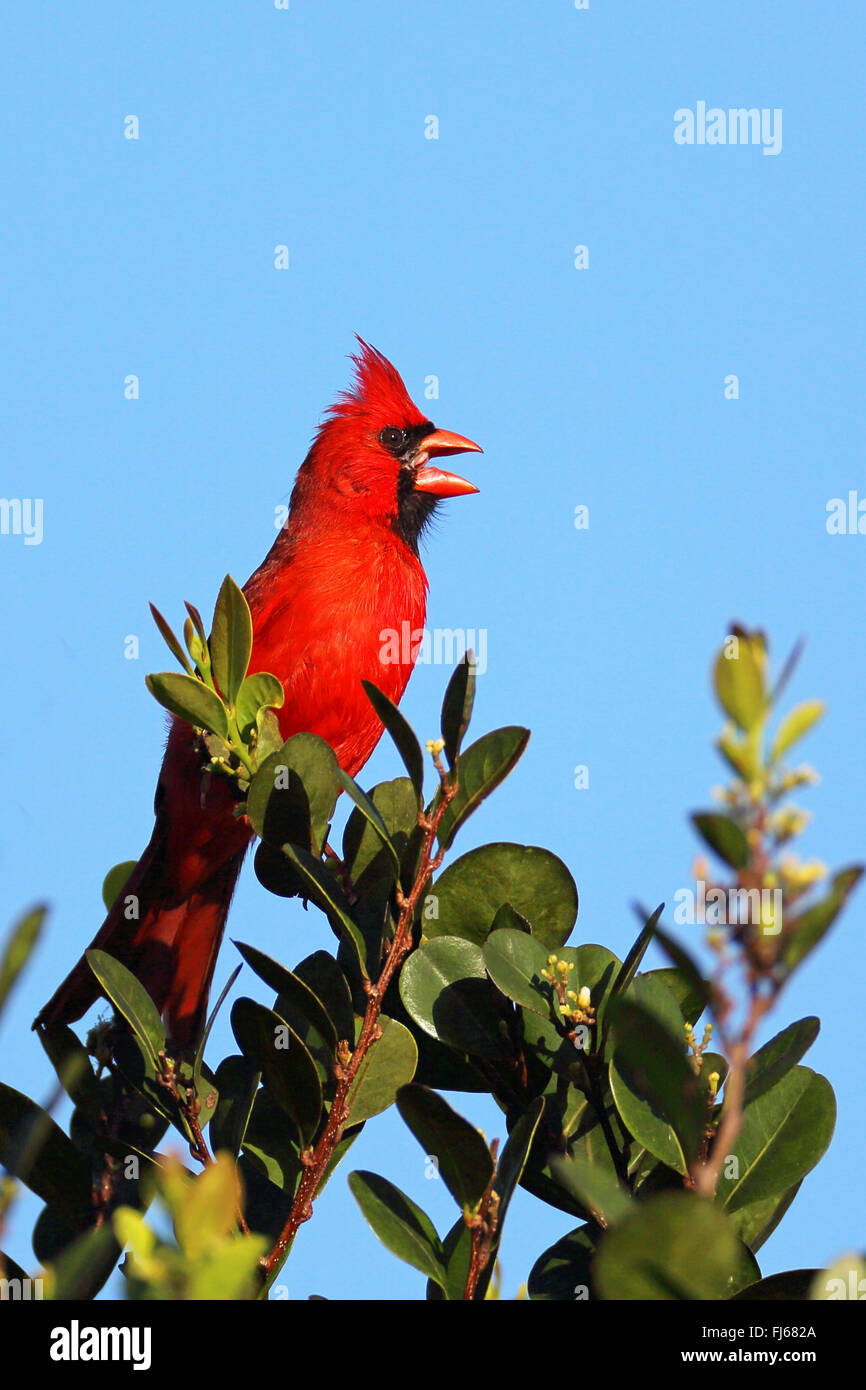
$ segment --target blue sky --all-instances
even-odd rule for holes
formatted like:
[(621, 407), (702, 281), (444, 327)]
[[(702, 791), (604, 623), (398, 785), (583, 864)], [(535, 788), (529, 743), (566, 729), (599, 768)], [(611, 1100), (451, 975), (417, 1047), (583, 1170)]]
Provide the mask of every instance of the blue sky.
[[(601, 941), (622, 955), (636, 931), (630, 901), (669, 901), (688, 880), (696, 843), (685, 818), (722, 774), (710, 742), (719, 725), (707, 677), (712, 656), (733, 618), (767, 629), (778, 661), (801, 634), (809, 640), (790, 698), (824, 697), (829, 714), (802, 750), (823, 776), (805, 802), (816, 816), (802, 850), (837, 867), (863, 857), (864, 537), (827, 535), (826, 503), (866, 485), (862, 470), (863, 206), (862, 7), (796, 3), (624, 6), (507, 0), (270, 4), (49, 5), (32, 0), (5, 23), (3, 89), (3, 496), (43, 500), (42, 543), (0, 534), (5, 786), (0, 841), (4, 920), (43, 897), (53, 905), (49, 932), (2, 1028), (25, 1039), (3, 1079), (40, 1098), (52, 1077), (28, 1023), (100, 924), (103, 873), (145, 846), (163, 734), (161, 713), (144, 688), (144, 673), (168, 665), (146, 602), (178, 621), (184, 597), (208, 611), (226, 570), (242, 582), (263, 557), (320, 413), (346, 384), (356, 331), (392, 358), (417, 400), (429, 375), (440, 379), (433, 419), (483, 444), (470, 469), (481, 495), (449, 503), (426, 548), (430, 627), (486, 629), (489, 667), (479, 682), (476, 729), (523, 722), (534, 732), (521, 767), (464, 831), (461, 849), (499, 838), (548, 845), (569, 863), (582, 895), (575, 941)], [(774, 1025), (817, 1012), (824, 1028), (807, 1060), (833, 1081), (840, 1113), (832, 1148), (761, 1255), (764, 1271), (818, 1264), (866, 1243), (861, 1187), (862, 1085), (851, 1019), (861, 1008), (866, 900), (858, 898), (780, 1003)], [(425, 1181), (419, 1146), (393, 1113), (370, 1125), (320, 1202), (283, 1276), (290, 1295), (419, 1297), (424, 1281), (377, 1246), (345, 1186), (349, 1166), (377, 1168), (421, 1202), (444, 1231), (455, 1216), (443, 1185)], [(246, 867), (228, 930), (291, 964), (333, 939), (311, 914), (269, 896)], [(782, 110), (782, 148), (675, 144), (674, 112), (698, 105)], [(502, 1253), (505, 1292), (513, 1294), (539, 1252), (569, 1228), (568, 1219), (521, 1192), (512, 1208)], [(435, 734), (446, 669), (418, 667), (403, 704), (422, 736)], [(504, 1130), (496, 1108), (459, 1096), (455, 1103), (491, 1136)], [(26, 1265), (33, 1206), (23, 1202), (7, 1246)], [(396, 756), (381, 746), (364, 780), (397, 775)], [(225, 1017), (212, 1039), (215, 1060), (233, 1047)], [(574, 765), (589, 766), (590, 788), (574, 790)], [(216, 973), (224, 981), (236, 960), (227, 944)], [(289, 246), (289, 270), (274, 269), (275, 246)], [(123, 138), (126, 116), (139, 117), (139, 139)], [(573, 526), (579, 504), (589, 506), (589, 530)], [(739, 399), (724, 398), (727, 375), (739, 377)], [(588, 246), (589, 268), (575, 269), (575, 246)], [(137, 401), (123, 395), (129, 374), (141, 382)], [(123, 655), (130, 634), (141, 642), (137, 661)]]

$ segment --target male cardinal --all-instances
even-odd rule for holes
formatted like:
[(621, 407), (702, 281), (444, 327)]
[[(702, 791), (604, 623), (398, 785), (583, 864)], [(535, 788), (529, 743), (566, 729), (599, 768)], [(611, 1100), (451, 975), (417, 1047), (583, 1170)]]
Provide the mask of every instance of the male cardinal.
[[(368, 759), (384, 730), (360, 683), (367, 678), (398, 703), (411, 674), (415, 653), (401, 651), (400, 659), (383, 664), (383, 630), (415, 632), (424, 625), (428, 583), (418, 553), (420, 537), (440, 499), (478, 491), (469, 481), (430, 464), (430, 458), (479, 449), (472, 441), (436, 427), (411, 401), (400, 375), (385, 357), (359, 338), (355, 385), (330, 408), (297, 475), (288, 517), (268, 555), (244, 587), (255, 631), (250, 670), (273, 672), (285, 687), (285, 704), (278, 714), (283, 739), (305, 730), (330, 742), (342, 767), (353, 777)], [(192, 726), (173, 716), (155, 796), (155, 827), (148, 845), (92, 944), (122, 961), (144, 985), (165, 1018), (170, 1038), (181, 1047), (189, 1046), (201, 1031), (216, 959), (232, 894), (253, 833), (247, 821), (233, 816), (234, 792), (226, 778), (212, 777), (202, 805), (202, 755)], [(102, 990), (83, 956), (35, 1021), (34, 1027), (76, 1021), (96, 1001)], [(139, 904), (138, 920), (128, 921), (123, 906), (132, 894)]]

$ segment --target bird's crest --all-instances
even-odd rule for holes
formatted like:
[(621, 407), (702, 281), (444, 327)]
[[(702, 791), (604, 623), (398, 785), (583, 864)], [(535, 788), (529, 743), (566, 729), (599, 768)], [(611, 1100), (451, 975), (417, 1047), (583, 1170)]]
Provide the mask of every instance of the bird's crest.
[(413, 403), (399, 373), (383, 354), (356, 335), (360, 351), (350, 356), (355, 366), (355, 381), (350, 389), (340, 394), (335, 404), (326, 413), (331, 417), (374, 416), (384, 424), (392, 424), (404, 427), (424, 423), (426, 418)]

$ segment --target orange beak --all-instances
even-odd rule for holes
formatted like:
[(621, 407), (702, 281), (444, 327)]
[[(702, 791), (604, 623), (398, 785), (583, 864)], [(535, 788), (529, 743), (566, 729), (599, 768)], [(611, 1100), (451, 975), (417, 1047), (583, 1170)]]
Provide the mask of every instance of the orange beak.
[(436, 430), (421, 441), (419, 456), (421, 465), (415, 475), (413, 486), (415, 490), (431, 493), (441, 497), (448, 497), (476, 493), (479, 489), (459, 475), (426, 465), (426, 458), (464, 452), (483, 452), (479, 446), (467, 438), (445, 430)]

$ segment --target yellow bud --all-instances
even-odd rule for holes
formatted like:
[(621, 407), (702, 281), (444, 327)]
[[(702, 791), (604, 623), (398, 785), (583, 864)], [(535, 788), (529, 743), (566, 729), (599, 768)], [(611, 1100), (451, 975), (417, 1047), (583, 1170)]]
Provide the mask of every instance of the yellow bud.
[(591, 993), (589, 987), (585, 985), (580, 988), (578, 995), (578, 1004), (581, 1010), (588, 1010), (591, 1006)]

